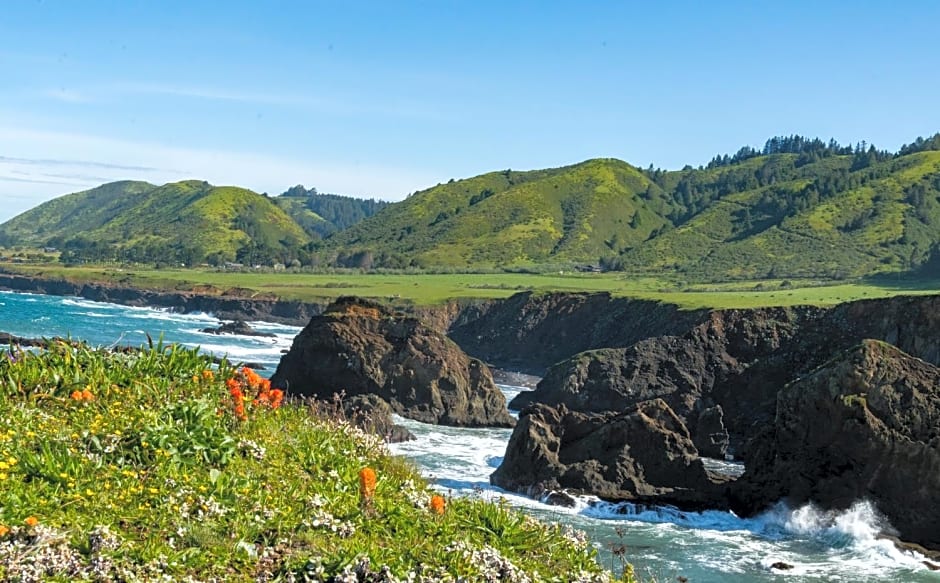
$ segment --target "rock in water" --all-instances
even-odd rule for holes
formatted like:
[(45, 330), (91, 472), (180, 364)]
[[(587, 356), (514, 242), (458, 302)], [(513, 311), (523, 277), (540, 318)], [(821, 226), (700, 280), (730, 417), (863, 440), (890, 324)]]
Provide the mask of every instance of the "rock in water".
[(827, 509), (842, 509), (861, 499), (870, 499), (898, 531), (901, 539), (940, 550), (940, 507), (935, 500), (940, 488), (940, 369), (880, 341), (867, 340), (780, 391), (777, 402), (775, 424), (757, 438), (754, 456), (737, 489), (739, 511), (752, 514), (784, 497), (796, 505), (811, 501)]
[(593, 494), (605, 499), (658, 504), (672, 504), (686, 508), (724, 507), (724, 479), (708, 472), (703, 465), (683, 423), (662, 399), (643, 402), (624, 413), (590, 414), (572, 411), (563, 405), (556, 408), (538, 403), (524, 411), (511, 437), (503, 462), (491, 476), (493, 485), (538, 497), (546, 492), (564, 489)]
[(275, 334), (255, 330), (249, 325), (243, 321), (239, 320), (225, 323), (215, 328), (211, 327), (202, 329), (201, 332), (220, 335), (225, 334), (241, 335), (246, 336), (269, 337), (275, 337)]
[(397, 313), (378, 303), (357, 298), (344, 297), (331, 304), (322, 315), (315, 316), (294, 340), (291, 349), (281, 360), (272, 380), (272, 385), (283, 388), (292, 394), (328, 399), (341, 392), (348, 397), (373, 393), (387, 402), (395, 413), (418, 421), (458, 426), (487, 426), (510, 427), (516, 422), (508, 412), (504, 395), (494, 384), (491, 373), (485, 364), (468, 356), (442, 333), (424, 325), (418, 319)]

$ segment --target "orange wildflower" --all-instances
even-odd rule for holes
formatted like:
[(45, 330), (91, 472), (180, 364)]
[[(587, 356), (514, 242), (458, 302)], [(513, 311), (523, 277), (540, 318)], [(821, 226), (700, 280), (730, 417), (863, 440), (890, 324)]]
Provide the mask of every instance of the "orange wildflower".
[(277, 409), (280, 405), (283, 400), (284, 394), (281, 389), (272, 389), (271, 392), (271, 409)]
[(76, 390), (72, 392), (70, 396), (72, 400), (80, 401), (83, 399), (83, 395), (82, 391), (80, 391)]
[(30, 527), (34, 527), (38, 525), (39, 521), (35, 516), (28, 516), (24, 521), (25, 524)]
[(446, 502), (444, 498), (440, 495), (431, 495), (430, 504), (429, 504), (431, 512), (438, 515), (443, 515), (445, 511), (446, 507)]
[(364, 500), (370, 500), (374, 495), (376, 487), (377, 478), (374, 470), (368, 467), (365, 467), (359, 471), (360, 492), (361, 496)]
[(4, 537), (4, 536), (10, 532), (10, 528), (4, 525), (0, 525), (0, 538)]
[(86, 389), (82, 391), (82, 399), (88, 401), (93, 401), (95, 398), (91, 391), (87, 389)]
[(214, 378), (214, 374), (212, 370), (203, 370), (201, 374), (203, 379), (207, 381), (212, 381)]

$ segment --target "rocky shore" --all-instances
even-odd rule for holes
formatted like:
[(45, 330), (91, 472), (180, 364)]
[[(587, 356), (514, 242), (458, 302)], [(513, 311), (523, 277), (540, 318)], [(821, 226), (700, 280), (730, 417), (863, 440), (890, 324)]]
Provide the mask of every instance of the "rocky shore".
[[(857, 301), (836, 306), (683, 311), (672, 305), (586, 293), (518, 294), (507, 299), (424, 308), (406, 316), (377, 303), (347, 298), (331, 306), (255, 298), (130, 290), (0, 275), (0, 288), (75, 295), (95, 300), (213, 313), (220, 316), (307, 324), (273, 377), (294, 392), (326, 399), (339, 390), (363, 402), (351, 406), (376, 411), (386, 410), (435, 424), (509, 426), (513, 422), (484, 362), (544, 377), (534, 391), (523, 392), (508, 406), (522, 410), (502, 463), (491, 479), (495, 485), (533, 495), (568, 490), (647, 504), (670, 504), (689, 509), (732, 508), (741, 515), (755, 514), (782, 499), (837, 510), (865, 498), (894, 525), (901, 540), (940, 550), (940, 518), (934, 503), (940, 466), (940, 295)], [(748, 469), (737, 481), (709, 473), (700, 458), (727, 456), (743, 461)]]

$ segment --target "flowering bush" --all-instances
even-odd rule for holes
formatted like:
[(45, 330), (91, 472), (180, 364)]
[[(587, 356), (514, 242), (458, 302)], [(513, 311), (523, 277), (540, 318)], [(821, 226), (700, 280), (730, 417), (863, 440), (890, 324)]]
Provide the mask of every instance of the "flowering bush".
[(278, 409), (283, 401), (284, 395), (281, 389), (272, 389), (268, 379), (263, 378), (250, 368), (242, 367), (235, 376), (228, 379), (226, 383), (232, 402), (232, 409), (234, 416), (242, 422), (248, 419), (245, 404), (249, 402), (253, 408), (266, 408), (274, 410)]

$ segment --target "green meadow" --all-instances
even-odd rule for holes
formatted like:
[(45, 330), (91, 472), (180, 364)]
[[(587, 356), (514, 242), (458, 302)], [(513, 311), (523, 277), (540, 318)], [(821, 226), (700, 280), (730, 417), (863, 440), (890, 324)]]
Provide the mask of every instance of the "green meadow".
[(847, 281), (805, 280), (785, 280), (779, 279), (722, 283), (690, 284), (663, 278), (630, 276), (619, 273), (555, 273), (551, 274), (483, 273), (430, 274), (424, 273), (367, 274), (353, 271), (332, 273), (234, 272), (188, 269), (173, 270), (117, 269), (94, 267), (61, 267), (46, 265), (6, 266), (7, 272), (51, 279), (65, 279), (77, 282), (96, 282), (136, 288), (172, 291), (190, 290), (218, 293), (235, 290), (244, 295), (274, 296), (288, 300), (325, 301), (344, 295), (354, 295), (419, 306), (437, 305), (454, 300), (504, 298), (522, 291), (543, 292), (607, 292), (618, 297), (626, 297), (674, 303), (686, 309), (707, 308), (740, 308), (803, 305), (832, 305), (852, 300), (881, 298), (904, 294), (930, 294), (940, 292), (940, 280), (900, 278), (887, 278)]

